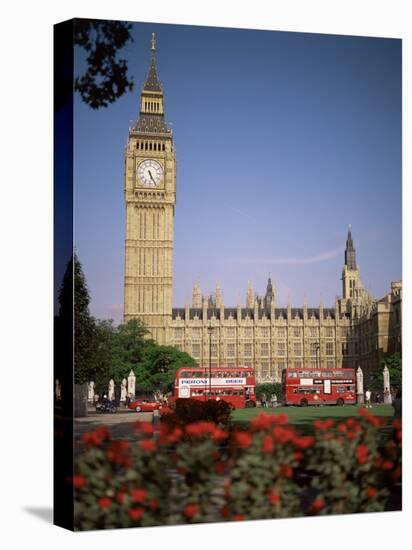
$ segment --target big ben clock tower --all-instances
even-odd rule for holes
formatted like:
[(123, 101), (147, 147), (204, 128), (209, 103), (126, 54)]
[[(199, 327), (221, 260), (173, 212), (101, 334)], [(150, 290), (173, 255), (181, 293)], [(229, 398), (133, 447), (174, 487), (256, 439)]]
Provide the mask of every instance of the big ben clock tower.
[(172, 280), (174, 225), (174, 212), (176, 197), (176, 161), (172, 133), (164, 121), (164, 102), (163, 91), (157, 75), (155, 37), (153, 32), (151, 47), (151, 59), (148, 75), (140, 96), (140, 109), (138, 121), (130, 130), (125, 155), (125, 166), (124, 187), (126, 212), (124, 300), (124, 322), (137, 318), (141, 319), (150, 331), (151, 337), (161, 344), (166, 343), (166, 329), (172, 314)]

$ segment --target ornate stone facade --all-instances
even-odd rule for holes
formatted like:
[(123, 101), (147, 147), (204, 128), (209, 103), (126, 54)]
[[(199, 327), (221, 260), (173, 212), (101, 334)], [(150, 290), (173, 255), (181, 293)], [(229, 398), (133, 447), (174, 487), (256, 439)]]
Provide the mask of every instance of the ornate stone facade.
[(213, 295), (203, 296), (199, 284), (194, 284), (192, 304), (182, 308), (172, 308), (172, 273), (174, 210), (176, 195), (176, 161), (172, 133), (164, 120), (164, 99), (156, 68), (154, 35), (148, 78), (141, 92), (139, 120), (130, 130), (125, 156), (126, 243), (124, 294), (124, 322), (137, 317), (145, 322), (153, 338), (161, 344), (171, 344), (193, 356), (199, 364), (209, 364), (211, 351), (211, 365), (242, 365), (254, 367), (259, 381), (280, 381), (281, 371), (286, 367), (308, 368), (361, 367), (366, 373), (378, 367), (383, 355), (401, 350), (401, 314), (402, 286), (400, 282), (392, 283), (391, 292), (380, 300), (375, 300), (363, 289), (350, 228), (347, 237), (342, 276), (342, 298), (337, 299), (333, 307), (308, 307), (294, 308), (290, 304), (285, 308), (277, 307), (274, 287), (269, 277), (264, 297), (256, 296), (250, 283), (246, 295), (246, 306), (225, 307), (221, 288), (217, 286)]

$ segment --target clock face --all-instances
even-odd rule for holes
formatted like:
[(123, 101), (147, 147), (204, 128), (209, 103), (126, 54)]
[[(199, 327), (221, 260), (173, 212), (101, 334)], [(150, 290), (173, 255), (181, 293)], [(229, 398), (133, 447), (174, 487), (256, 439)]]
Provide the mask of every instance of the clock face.
[(145, 160), (139, 164), (137, 171), (138, 180), (143, 186), (148, 187), (157, 187), (160, 183), (162, 179), (163, 174), (163, 170), (161, 164), (154, 160)]

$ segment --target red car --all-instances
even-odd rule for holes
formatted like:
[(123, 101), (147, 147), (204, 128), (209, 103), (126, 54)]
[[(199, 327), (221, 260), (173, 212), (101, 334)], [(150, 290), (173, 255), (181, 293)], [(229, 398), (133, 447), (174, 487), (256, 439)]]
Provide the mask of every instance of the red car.
[(129, 409), (135, 410), (137, 412), (152, 412), (156, 410), (162, 409), (162, 403), (157, 401), (153, 401), (148, 399), (139, 399), (132, 401), (129, 405)]

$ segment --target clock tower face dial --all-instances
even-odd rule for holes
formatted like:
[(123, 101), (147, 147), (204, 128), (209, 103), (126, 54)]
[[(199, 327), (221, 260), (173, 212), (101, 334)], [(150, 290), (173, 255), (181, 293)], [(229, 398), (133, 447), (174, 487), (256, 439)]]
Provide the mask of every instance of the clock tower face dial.
[(163, 176), (163, 169), (160, 163), (154, 160), (145, 160), (140, 163), (137, 169), (137, 175), (139, 183), (145, 187), (155, 187), (159, 186)]

